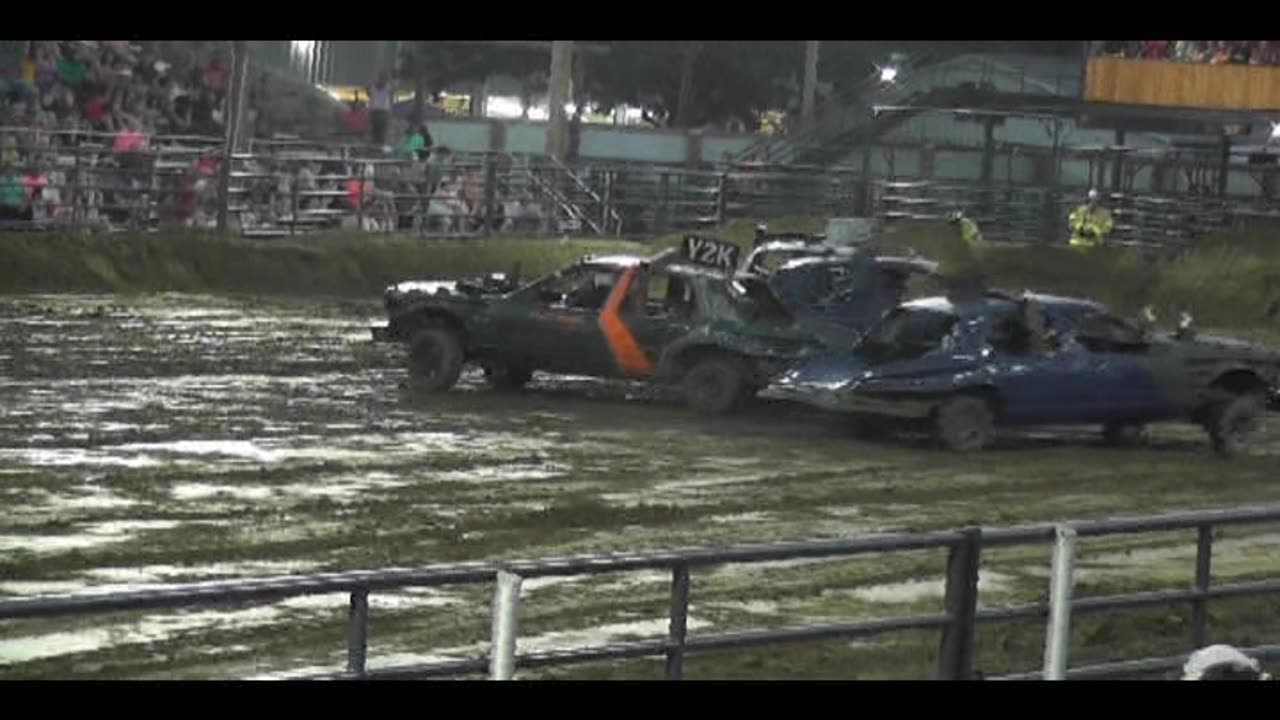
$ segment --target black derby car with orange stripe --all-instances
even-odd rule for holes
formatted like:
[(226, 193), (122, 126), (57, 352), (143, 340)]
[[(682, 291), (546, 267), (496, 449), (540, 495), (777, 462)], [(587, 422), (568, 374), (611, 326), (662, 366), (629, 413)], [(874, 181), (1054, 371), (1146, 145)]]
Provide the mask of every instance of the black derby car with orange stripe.
[(385, 299), (390, 323), (374, 330), (374, 339), (408, 343), (410, 386), (435, 393), (454, 387), (466, 363), (480, 366), (491, 386), (515, 390), (530, 381), (533, 371), (646, 380), (680, 385), (690, 406), (708, 415), (730, 412), (792, 363), (824, 348), (823, 330), (803, 328), (758, 277), (733, 277), (738, 247), (708, 239), (688, 238), (684, 246), (649, 258), (630, 256), (587, 256), (571, 266), (524, 285), (496, 275), (479, 281), (402, 283), (388, 288)]

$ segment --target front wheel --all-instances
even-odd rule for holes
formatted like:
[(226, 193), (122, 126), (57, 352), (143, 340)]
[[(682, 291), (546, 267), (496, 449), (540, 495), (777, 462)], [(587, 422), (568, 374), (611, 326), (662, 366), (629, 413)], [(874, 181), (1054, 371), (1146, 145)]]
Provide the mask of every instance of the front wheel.
[(1214, 451), (1222, 457), (1233, 457), (1245, 453), (1263, 431), (1265, 407), (1265, 399), (1258, 393), (1246, 393), (1220, 403), (1210, 410), (1207, 428)]
[(685, 374), (683, 385), (686, 400), (690, 407), (703, 415), (720, 415), (728, 413), (735, 409), (742, 400), (747, 385), (744, 378), (745, 374), (736, 360), (729, 357), (711, 357), (699, 361)]
[(986, 448), (993, 442), (995, 435), (995, 416), (990, 402), (984, 397), (974, 394), (962, 394), (949, 397), (938, 406), (934, 414), (934, 439), (945, 448), (958, 452), (971, 452)]
[(460, 341), (455, 333), (445, 328), (435, 327), (419, 331), (412, 340), (409, 351), (409, 379), (410, 387), (416, 390), (431, 392), (440, 392), (449, 390), (457, 383), (462, 371), (464, 352)]

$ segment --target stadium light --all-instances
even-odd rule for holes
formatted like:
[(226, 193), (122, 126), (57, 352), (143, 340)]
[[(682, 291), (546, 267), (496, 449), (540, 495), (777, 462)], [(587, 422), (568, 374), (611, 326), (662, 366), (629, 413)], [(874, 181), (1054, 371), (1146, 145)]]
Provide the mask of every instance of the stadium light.
[(879, 68), (879, 78), (881, 83), (887, 85), (893, 85), (898, 75), (898, 67), (891, 65)]

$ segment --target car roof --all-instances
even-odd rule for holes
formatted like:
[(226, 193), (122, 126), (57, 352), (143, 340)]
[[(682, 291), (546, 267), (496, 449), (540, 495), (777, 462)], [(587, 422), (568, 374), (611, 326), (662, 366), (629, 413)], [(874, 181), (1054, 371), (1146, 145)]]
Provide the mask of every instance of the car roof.
[[(938, 263), (924, 258), (889, 256), (875, 256), (874, 263), (877, 268), (909, 273), (937, 274), (939, 267)], [(833, 266), (847, 264), (853, 255), (840, 254), (838, 255), (819, 255), (797, 258), (786, 262), (778, 268), (778, 272), (804, 267), (829, 265)]]
[(649, 260), (639, 256), (616, 254), (614, 255), (586, 255), (581, 259), (581, 263), (586, 265), (606, 267), (611, 267), (619, 269), (624, 269), (637, 266)]
[(1016, 295), (990, 290), (981, 297), (968, 300), (957, 300), (944, 296), (935, 296), (906, 302), (901, 306), (907, 308), (943, 312), (966, 318), (978, 317), (990, 313), (1011, 310), (1023, 299), (1029, 300), (1052, 312), (1063, 314), (1074, 314), (1087, 311), (1106, 312), (1105, 306), (1093, 300), (1040, 293), (1025, 293)]

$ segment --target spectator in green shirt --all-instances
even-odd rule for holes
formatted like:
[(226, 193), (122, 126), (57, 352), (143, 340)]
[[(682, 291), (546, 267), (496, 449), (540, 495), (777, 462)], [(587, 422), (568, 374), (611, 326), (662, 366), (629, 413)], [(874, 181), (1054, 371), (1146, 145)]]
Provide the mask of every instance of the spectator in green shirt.
[(410, 132), (406, 135), (401, 145), (401, 151), (413, 159), (426, 160), (433, 146), (433, 140), (425, 123), (421, 123), (417, 129)]
[(0, 167), (0, 222), (30, 220), (31, 216), (22, 176), (9, 165)]

